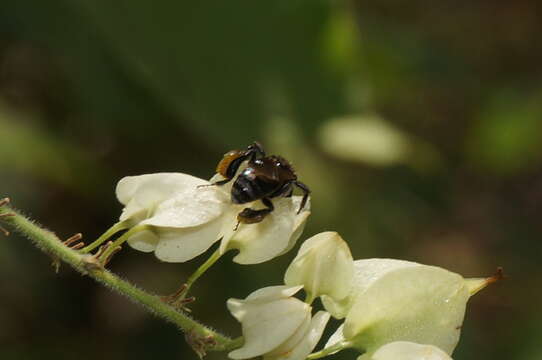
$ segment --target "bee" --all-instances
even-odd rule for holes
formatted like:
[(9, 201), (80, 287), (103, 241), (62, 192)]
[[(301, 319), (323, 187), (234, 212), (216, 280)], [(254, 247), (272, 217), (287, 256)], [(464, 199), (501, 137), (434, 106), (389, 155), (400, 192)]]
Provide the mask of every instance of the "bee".
[[(243, 204), (259, 200), (266, 206), (262, 209), (245, 208), (236, 216), (239, 223), (251, 224), (260, 222), (275, 209), (271, 199), (278, 197), (288, 197), (292, 196), (294, 185), (303, 191), (303, 197), (297, 213), (299, 214), (306, 205), (310, 192), (309, 188), (303, 183), (297, 180), (297, 176), (291, 164), (281, 156), (273, 155), (267, 156), (263, 148), (258, 142), (254, 142), (244, 150), (232, 150), (225, 154), (217, 166), (216, 172), (226, 178), (211, 184), (219, 186), (226, 184), (235, 178), (231, 191), (231, 201), (236, 204)], [(235, 179), (236, 173), (244, 161), (248, 161), (247, 166)]]

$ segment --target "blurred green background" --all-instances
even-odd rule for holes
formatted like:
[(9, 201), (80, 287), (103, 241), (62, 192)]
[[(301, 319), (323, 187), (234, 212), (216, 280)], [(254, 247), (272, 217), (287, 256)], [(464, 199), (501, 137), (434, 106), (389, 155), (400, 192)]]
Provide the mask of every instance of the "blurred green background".
[[(542, 206), (542, 13), (539, 1), (350, 1), (185, 1), (7, 0), (0, 7), (0, 196), (10, 196), (15, 205), (64, 238), (81, 231), (89, 242), (116, 221), (121, 209), (114, 196), (115, 183), (123, 176), (174, 170), (208, 178), (224, 152), (260, 140), (270, 153), (278, 153), (292, 160), (302, 181), (313, 189), (313, 212), (302, 239), (324, 230), (338, 230), (349, 243), (355, 258), (394, 257), (440, 266), (467, 276), (491, 275), (501, 265), (509, 278), (475, 296), (469, 304), (463, 334), (453, 359), (542, 359), (542, 271), (541, 262)], [(47, 258), (23, 238), (0, 236), (0, 360), (52, 359), (196, 359), (176, 329), (64, 266), (56, 276)], [(227, 297), (244, 297), (256, 288), (281, 283), (284, 270), (296, 251), (266, 263), (249, 267), (233, 264), (229, 253), (193, 290), (199, 300), (191, 307), (198, 318), (234, 335), (241, 333), (238, 325), (224, 308)], [(146, 289), (162, 294), (169, 294), (204, 260), (204, 255), (187, 264), (163, 264), (150, 255), (126, 249), (114, 258), (111, 269)], [(355, 353), (349, 351), (330, 358), (355, 359)], [(211, 354), (208, 359), (225, 359), (226, 354)]]

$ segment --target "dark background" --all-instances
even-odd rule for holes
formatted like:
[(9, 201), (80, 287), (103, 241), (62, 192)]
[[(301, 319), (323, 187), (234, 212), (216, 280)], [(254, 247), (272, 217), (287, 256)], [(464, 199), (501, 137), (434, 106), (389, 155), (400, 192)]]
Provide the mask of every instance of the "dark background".
[[(301, 179), (313, 189), (313, 213), (302, 239), (324, 230), (338, 230), (349, 243), (355, 258), (392, 257), (441, 266), (469, 277), (493, 274), (502, 265), (509, 278), (471, 298), (455, 360), (542, 359), (542, 268), (540, 264), (542, 251), (542, 81), (542, 10), (539, 0), (502, 1), (320, 1), (187, 1), (11, 0), (0, 4), (0, 196), (10, 196), (15, 205), (64, 238), (81, 231), (89, 242), (116, 221), (121, 209), (114, 196), (115, 183), (123, 176), (174, 170), (208, 178), (224, 152), (260, 140), (269, 152), (282, 154), (293, 162)], [(0, 236), (0, 359), (54, 359), (196, 359), (176, 329), (64, 266), (57, 276), (45, 256), (23, 238)], [(229, 253), (197, 285), (193, 292), (199, 299), (192, 307), (197, 318), (237, 336), (241, 328), (224, 308), (227, 297), (243, 297), (257, 288), (281, 283), (283, 272), (297, 250), (267, 263), (248, 267), (234, 264)], [(126, 249), (112, 261), (111, 270), (153, 292), (169, 294), (204, 260), (204, 256), (186, 264), (162, 264), (152, 256)], [(355, 359), (353, 351), (332, 358)], [(213, 354), (209, 359), (226, 359), (226, 354)]]

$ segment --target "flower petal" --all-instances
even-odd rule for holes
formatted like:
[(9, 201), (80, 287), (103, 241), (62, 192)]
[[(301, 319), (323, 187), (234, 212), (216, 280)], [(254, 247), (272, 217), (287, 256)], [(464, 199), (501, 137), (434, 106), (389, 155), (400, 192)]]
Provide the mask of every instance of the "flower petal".
[(371, 359), (374, 360), (452, 360), (447, 354), (437, 347), (430, 345), (424, 345), (411, 342), (401, 341), (389, 343), (379, 348), (373, 355)]
[(311, 323), (311, 316), (310, 312), (307, 312), (306, 317), (302, 324), (298, 328), (293, 335), (290, 336), (285, 342), (281, 344), (276, 348), (269, 352), (263, 355), (263, 360), (270, 360), (279, 359), (290, 354), (294, 349), (298, 343), (302, 341), (310, 327)]
[[(344, 323), (337, 328), (337, 329), (330, 337), (326, 343), (325, 347), (323, 348), (327, 348), (332, 346), (344, 340), (345, 340), (343, 332), (344, 328)], [(329, 354), (333, 354), (341, 350), (336, 351)]]
[(134, 199), (131, 199), (126, 205), (123, 209), (119, 221), (125, 221), (129, 220), (133, 226), (144, 220), (147, 216), (148, 210), (144, 208)]
[[(177, 193), (185, 191), (193, 191), (201, 185), (210, 184), (206, 181), (186, 174), (178, 173), (159, 173), (136, 176), (132, 176), (121, 179), (117, 185), (116, 192), (119, 201), (126, 206), (119, 220), (123, 221), (130, 220), (135, 223), (139, 223), (142, 220), (152, 215), (155, 209), (162, 202), (171, 198)], [(213, 191), (220, 192), (222, 191), (216, 188)], [(190, 204), (195, 204), (191, 200)], [(161, 224), (157, 226), (165, 226)]]
[(331, 313), (333, 317), (340, 319), (345, 318), (357, 297), (361, 295), (365, 291), (375, 282), (388, 273), (392, 271), (404, 268), (418, 266), (423, 266), (420, 264), (403, 260), (389, 259), (380, 259), (366, 259), (354, 261), (354, 277), (349, 295), (345, 299), (338, 301), (337, 300), (325, 295), (321, 297), (322, 302), (326, 310)]
[(279, 198), (273, 200), (275, 210), (268, 215), (262, 222), (255, 224), (241, 224), (228, 245), (229, 248), (236, 248), (240, 250), (239, 254), (232, 260), (241, 264), (255, 264), (267, 261), (279, 255), (282, 251), (288, 247), (289, 241), (294, 229), (294, 220), (297, 213), (291, 198)]
[(255, 291), (248, 296), (245, 301), (270, 301), (278, 299), (291, 297), (304, 287), (302, 286), (292, 286), (282, 285), (280, 286), (272, 286), (259, 289)]
[(203, 187), (199, 188), (195, 186), (180, 190), (171, 198), (160, 203), (156, 208), (153, 216), (143, 221), (142, 224), (152, 225), (159, 227), (173, 227), (178, 228), (198, 226), (213, 220), (221, 216), (227, 206), (227, 199), (224, 193), (215, 186)]
[(220, 235), (221, 238), (220, 249), (221, 254), (223, 254), (230, 249), (230, 242), (232, 238), (236, 235), (236, 227), (238, 222), (237, 217), (238, 213), (242, 211), (243, 207), (238, 205), (234, 205), (232, 204), (226, 211), (223, 216), (223, 224)]
[(232, 314), (238, 321), (242, 322), (245, 314), (246, 314), (246, 304), (258, 304), (267, 303), (275, 300), (286, 299), (292, 296), (300, 290), (302, 289), (302, 286), (272, 286), (259, 289), (251, 293), (245, 300), (235, 299), (228, 299), (228, 308)]
[(450, 354), (457, 344), (468, 298), (469, 292), (464, 280), (461, 276), (438, 267), (419, 265), (417, 266), (408, 266), (388, 272), (374, 281), (355, 301), (346, 318), (344, 329), (344, 335), (346, 339), (354, 339), (358, 348), (366, 349), (369, 354), (375, 351), (384, 344), (395, 341), (410, 341), (437, 346)]
[(136, 196), (141, 203), (145, 203), (149, 201), (154, 202), (158, 197), (159, 202), (163, 200), (163, 194), (171, 194), (182, 189), (195, 187), (209, 183), (204, 180), (187, 174), (179, 173), (155, 173), (136, 176), (130, 176), (122, 178), (117, 185), (116, 190), (116, 194), (119, 201), (125, 205)]
[(190, 260), (206, 251), (210, 247), (219, 239), (218, 235), (221, 228), (221, 217), (206, 224), (194, 227), (182, 228), (157, 228), (160, 239), (156, 247), (155, 254), (158, 259), (167, 262), (184, 262)]
[[(269, 357), (269, 359), (278, 360), (304, 360), (313, 351), (321, 337), (323, 332), (330, 317), (330, 314), (324, 311), (319, 311), (312, 319), (309, 327), (305, 331), (304, 336), (301, 341), (296, 344), (291, 351), (275, 357)], [(268, 359), (268, 357), (264, 355), (264, 359)]]
[(154, 251), (158, 243), (159, 239), (157, 235), (153, 231), (149, 230), (144, 230), (139, 232), (138, 232), (131, 236), (127, 241), (130, 246), (131, 247), (136, 250), (144, 252), (150, 252)]
[(241, 300), (233, 299), (228, 300), (228, 307), (232, 313), (244, 312), (242, 323), (243, 333), (245, 341), (244, 346), (229, 353), (229, 357), (235, 359), (246, 359), (262, 355), (274, 349), (291, 337), (307, 318), (307, 314), (310, 313), (310, 306), (295, 298), (286, 298), (262, 304), (253, 304), (247, 303)]
[(339, 300), (345, 298), (351, 290), (354, 270), (354, 263), (348, 246), (338, 233), (329, 231), (317, 234), (305, 241), (302, 245), (297, 255), (288, 268), (285, 274), (284, 282), (288, 285), (294, 285), (303, 284), (305, 290), (315, 296), (320, 296), (324, 294)]
[[(288, 252), (293, 248), (303, 232), (308, 218), (311, 213), (310, 208), (310, 196), (304, 208), (300, 213), (296, 215), (294, 222), (294, 228), (287, 247), (278, 255), (282, 255)], [(299, 209), (302, 198), (301, 196), (293, 196), (292, 200), (294, 203), (294, 208)]]

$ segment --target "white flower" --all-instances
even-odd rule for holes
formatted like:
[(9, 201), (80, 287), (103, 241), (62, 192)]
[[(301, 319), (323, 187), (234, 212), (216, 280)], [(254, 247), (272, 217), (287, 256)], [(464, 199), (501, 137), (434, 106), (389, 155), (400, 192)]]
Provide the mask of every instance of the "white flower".
[(327, 312), (321, 311), (311, 318), (311, 306), (292, 296), (302, 288), (302, 286), (291, 287), (287, 286), (273, 286), (260, 289), (249, 295), (245, 300), (229, 299), (227, 303), (228, 308), (232, 314), (242, 325), (244, 340), (244, 346), (229, 353), (229, 357), (233, 359), (246, 359), (261, 356), (266, 360), (303, 360), (314, 348), (320, 338), (330, 316)]
[(339, 301), (327, 296), (322, 296), (322, 301), (327, 311), (331, 313), (334, 318), (341, 319), (345, 317), (352, 306), (356, 298), (365, 291), (377, 280), (389, 272), (395, 270), (420, 265), (416, 263), (407, 261), (390, 259), (366, 259), (354, 261), (354, 276), (348, 296)]
[(453, 360), (447, 354), (437, 347), (430, 345), (424, 345), (411, 342), (401, 341), (389, 343), (379, 348), (370, 358), (366, 355), (359, 356), (358, 360)]
[(388, 259), (367, 259), (354, 262), (356, 270), (354, 284), (350, 295), (341, 304), (326, 298), (323, 306), (335, 316), (347, 313), (345, 322), (328, 341), (327, 347), (345, 339), (353, 342), (356, 348), (365, 350), (370, 357), (380, 346), (395, 341), (408, 341), (436, 346), (450, 355), (458, 342), (468, 298), (489, 283), (489, 279), (465, 279), (459, 275), (441, 268), (404, 261)]
[(335, 232), (322, 232), (310, 238), (303, 243), (297, 255), (288, 268), (285, 274), (285, 284), (290, 286), (297, 285), (303, 285), (305, 291), (309, 293), (312, 297), (317, 297), (322, 295), (326, 295), (335, 300), (339, 301), (345, 298), (349, 293), (351, 288), (354, 270), (354, 262), (349, 248), (345, 241)]
[(222, 238), (221, 250), (239, 249), (240, 253), (233, 260), (239, 263), (248, 264), (263, 262), (277, 256), (290, 249), (300, 235), (309, 214), (308, 206), (299, 214), (297, 212), (301, 197), (277, 198), (271, 199), (276, 209), (261, 222), (256, 224), (242, 224), (234, 231), (237, 224), (237, 215), (244, 207), (259, 207), (259, 202), (238, 205), (232, 204), (229, 192), (230, 186), (205, 186), (211, 182), (181, 173), (158, 173), (123, 178), (117, 185), (116, 193), (119, 200), (125, 206), (119, 220), (128, 222), (131, 226), (142, 225), (149, 225), (149, 229), (135, 234), (127, 241), (132, 248), (145, 252), (154, 252), (160, 260), (170, 262), (182, 262), (187, 261), (203, 253), (214, 243)]

